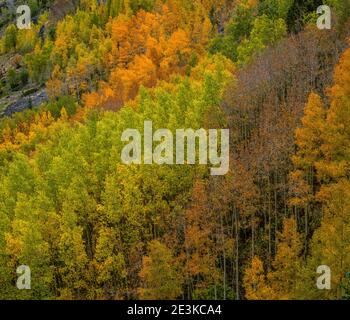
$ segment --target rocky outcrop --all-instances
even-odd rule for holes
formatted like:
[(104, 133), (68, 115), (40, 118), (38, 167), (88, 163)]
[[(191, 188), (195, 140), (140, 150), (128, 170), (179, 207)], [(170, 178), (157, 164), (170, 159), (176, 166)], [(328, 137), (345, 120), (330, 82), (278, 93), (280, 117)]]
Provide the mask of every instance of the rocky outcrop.
[(9, 104), (3, 112), (2, 116), (9, 116), (13, 114), (13, 113), (20, 112), (26, 109), (31, 108), (35, 108), (48, 101), (48, 97), (45, 89), (42, 89), (32, 94), (25, 97), (21, 97), (21, 98), (14, 102)]

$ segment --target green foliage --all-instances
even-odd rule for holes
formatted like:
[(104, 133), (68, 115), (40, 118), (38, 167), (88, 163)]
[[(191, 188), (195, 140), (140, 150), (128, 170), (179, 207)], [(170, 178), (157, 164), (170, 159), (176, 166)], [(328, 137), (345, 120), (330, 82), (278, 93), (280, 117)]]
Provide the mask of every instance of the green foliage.
[(140, 10), (151, 11), (152, 11), (156, 2), (156, 0), (131, 0), (130, 3), (130, 7), (133, 13), (135, 13)]
[(289, 12), (291, 8), (295, 1), (293, 0), (263, 0), (259, 2), (259, 13), (260, 15), (264, 15), (264, 14), (275, 20), (276, 19), (281, 19), (286, 20)]
[(2, 39), (5, 52), (10, 52), (15, 50), (17, 42), (17, 29), (15, 25), (11, 24), (6, 29), (3, 36), (3, 39)]
[(21, 87), (25, 86), (28, 82), (28, 76), (29, 78), (28, 72), (26, 69), (22, 69), (18, 72), (17, 73), (15, 69), (10, 69), (7, 74), (7, 78), (8, 84), (11, 90), (15, 90), (20, 88)]
[(304, 27), (306, 22), (310, 22), (308, 18), (314, 14), (319, 6), (327, 2), (323, 0), (294, 0), (292, 4), (288, 13), (286, 21), (288, 28), (289, 32), (300, 32)]
[[(144, 251), (148, 243), (166, 232), (169, 219), (174, 219), (181, 212), (188, 201), (195, 175), (203, 175), (203, 170), (198, 167), (144, 165), (138, 166), (128, 166), (120, 163), (120, 155), (124, 144), (119, 140), (123, 131), (131, 126), (143, 132), (143, 120), (153, 120), (154, 129), (167, 127), (173, 130), (186, 124), (194, 128), (204, 127), (205, 114), (218, 104), (225, 79), (218, 66), (213, 74), (206, 76), (207, 80), (190, 84), (188, 80), (177, 79), (174, 83), (168, 84), (151, 91), (143, 89), (137, 101), (137, 106), (127, 106), (117, 113), (109, 112), (101, 114), (92, 111), (83, 124), (71, 125), (60, 118), (45, 135), (38, 133), (45, 142), (33, 147), (37, 150), (32, 154), (22, 149), (10, 163), (3, 163), (0, 173), (1, 184), (0, 193), (0, 215), (6, 215), (9, 220), (5, 219), (0, 226), (0, 245), (6, 253), (1, 263), (11, 268), (20, 262), (29, 265), (39, 278), (32, 279), (35, 288), (29, 293), (23, 293), (23, 298), (35, 299), (52, 298), (72, 299), (93, 298), (122, 298), (130, 285), (134, 291), (139, 287), (138, 270), (134, 269), (146, 255), (152, 258), (151, 270), (146, 282), (156, 296), (174, 298), (181, 294), (181, 281), (172, 261), (172, 256), (163, 245), (150, 245), (150, 251)], [(56, 116), (61, 107), (73, 110), (74, 101), (69, 97), (63, 97), (57, 101), (50, 103), (47, 108)], [(2, 292), (3, 298), (11, 297), (12, 281), (5, 277)], [(159, 282), (157, 277), (165, 281)]]
[(36, 82), (41, 83), (48, 79), (50, 71), (51, 66), (50, 55), (52, 48), (52, 43), (48, 43), (42, 48), (36, 48), (34, 52), (25, 56), (26, 65), (28, 69), (29, 75), (31, 80)]
[(64, 108), (67, 113), (68, 116), (72, 116), (76, 113), (77, 105), (75, 99), (71, 96), (60, 96), (57, 101), (53, 101), (47, 104), (43, 109), (49, 111), (54, 118), (58, 118), (60, 117), (62, 108)]
[(36, 17), (39, 13), (40, 9), (40, 4), (38, 4), (42, 1), (38, 0), (29, 0), (27, 3), (31, 10), (31, 15), (32, 17)]
[(248, 8), (240, 4), (235, 10), (232, 17), (226, 27), (224, 35), (218, 35), (212, 39), (209, 45), (209, 50), (211, 53), (215, 53), (219, 52), (223, 54), (227, 57), (234, 61), (237, 61), (237, 47), (241, 41), (249, 36), (253, 27), (254, 19), (254, 8)]
[[(194, 291), (193, 295), (193, 299), (196, 300), (225, 300), (223, 299), (230, 300), (235, 300), (235, 295), (234, 291), (230, 288), (226, 288), (224, 291), (224, 287), (222, 283), (218, 283), (218, 284), (208, 286), (207, 288), (197, 289)], [(226, 289), (226, 296), (224, 297), (223, 293)]]
[[(315, 22), (315, 10), (322, 0), (250, 0), (234, 1), (138, 0), (76, 1), (75, 11), (57, 21), (45, 9), (52, 1), (29, 0), (33, 15), (40, 15), (38, 23), (29, 30), (18, 30), (13, 23), (2, 29), (1, 52), (6, 53), (1, 93), (11, 93), (30, 81), (45, 86), (50, 102), (36, 109), (21, 112), (0, 120), (0, 298), (7, 299), (203, 299), (240, 299), (243, 293), (250, 299), (349, 299), (349, 279), (343, 275), (350, 268), (349, 173), (349, 51), (335, 74), (336, 85), (329, 91), (330, 108), (325, 108), (321, 95), (311, 94), (301, 123), (301, 99), (294, 98), (305, 88), (298, 84), (314, 82), (315, 90), (325, 85), (322, 74), (333, 52), (313, 46), (317, 73), (317, 80), (302, 68), (284, 72), (283, 63), (276, 62), (284, 51), (290, 61), (299, 56), (293, 50), (305, 50), (309, 43), (301, 44), (293, 37), (290, 53), (280, 47), (261, 69), (253, 64), (254, 75), (244, 79), (244, 69), (265, 49), (275, 45), (290, 32), (299, 32), (306, 24)], [(234, 145), (233, 168), (226, 177), (209, 178), (208, 166), (146, 165), (124, 165), (119, 158), (125, 145), (120, 138), (125, 129), (134, 128), (142, 134), (145, 120), (152, 120), (154, 130), (168, 127), (172, 132), (180, 128), (225, 128), (231, 120), (244, 141)], [(330, 264), (333, 274), (331, 291), (321, 292), (315, 288), (315, 268), (321, 264)], [(16, 267), (21, 264), (30, 266), (32, 273), (32, 290), (16, 291)], [(342, 24), (349, 16), (349, 1), (329, 0)], [(8, 67), (8, 58), (19, 52), (26, 64), (19, 69)], [(225, 56), (241, 68), (239, 88), (232, 77), (233, 65)], [(286, 133), (290, 123), (295, 127), (300, 124), (294, 138)], [(279, 78), (267, 76), (270, 66), (277, 66)], [(312, 205), (320, 210), (311, 219), (308, 214)], [(314, 32), (308, 39), (320, 38), (323, 34)], [(29, 88), (22, 95), (34, 93), (37, 88)], [(44, 35), (38, 35), (41, 26), (45, 26)], [(287, 180), (292, 167), (291, 155), (295, 170)], [(233, 97), (223, 103), (223, 95)], [(8, 103), (5, 96), (0, 103), (4, 106)], [(29, 109), (34, 102), (29, 98)]]
[(18, 84), (18, 79), (16, 71), (14, 69), (10, 69), (7, 74), (8, 82), (9, 85), (12, 90), (16, 88)]
[(342, 24), (343, 24), (349, 19), (350, 15), (350, 2), (345, 0), (326, 0), (325, 3), (330, 5), (331, 6), (336, 10), (337, 16), (339, 19), (339, 23)]
[(242, 4), (236, 8), (230, 21), (227, 25), (224, 34), (216, 36), (210, 43), (209, 48), (209, 52), (220, 52), (227, 57), (241, 65), (249, 63), (255, 54), (258, 53), (268, 46), (274, 44), (287, 34), (286, 22), (285, 21), (292, 2), (288, 0), (282, 2), (270, 0), (259, 3), (258, 9), (254, 6), (250, 7)]
[(29, 75), (28, 70), (24, 68), (22, 69), (21, 69), (19, 74), (19, 78), (22, 84), (22, 85), (26, 85), (28, 83)]
[(255, 20), (249, 39), (244, 39), (237, 49), (238, 61), (242, 64), (247, 64), (253, 58), (254, 54), (258, 53), (268, 46), (274, 44), (284, 36), (285, 36), (287, 32), (285, 23), (283, 19), (273, 20), (264, 15)]

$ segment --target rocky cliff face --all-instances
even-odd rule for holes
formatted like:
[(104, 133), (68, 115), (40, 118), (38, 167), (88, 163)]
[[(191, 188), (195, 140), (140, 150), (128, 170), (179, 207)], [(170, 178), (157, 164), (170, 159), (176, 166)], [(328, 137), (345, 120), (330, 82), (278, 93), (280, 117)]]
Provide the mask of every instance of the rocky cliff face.
[(5, 109), (1, 112), (0, 111), (0, 116), (10, 116), (14, 113), (24, 111), (22, 110), (28, 109), (35, 108), (39, 106), (43, 103), (48, 101), (48, 97), (44, 88), (42, 88), (38, 90), (27, 96), (18, 96), (16, 100), (8, 104)]

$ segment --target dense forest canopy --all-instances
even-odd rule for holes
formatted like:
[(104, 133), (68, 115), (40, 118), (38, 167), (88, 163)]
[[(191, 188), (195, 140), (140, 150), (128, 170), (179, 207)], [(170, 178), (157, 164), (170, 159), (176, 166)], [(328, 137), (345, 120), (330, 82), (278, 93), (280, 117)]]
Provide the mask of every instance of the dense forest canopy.
[[(346, 0), (83, 0), (0, 1), (0, 299), (348, 299), (350, 295), (350, 180), (350, 2)], [(151, 120), (155, 129), (230, 129), (230, 170), (225, 176), (210, 176), (210, 165), (125, 165), (119, 158), (124, 145), (120, 138), (125, 129), (132, 128), (142, 131), (146, 120)], [(19, 29), (16, 25), (15, 5), (26, 4), (31, 8), (31, 29)], [(317, 267), (327, 265), (332, 271), (331, 290), (319, 290), (316, 285)], [(31, 268), (31, 290), (18, 290), (16, 269), (22, 264)], [(317, 28), (319, 5), (328, 5), (331, 9), (331, 29)]]

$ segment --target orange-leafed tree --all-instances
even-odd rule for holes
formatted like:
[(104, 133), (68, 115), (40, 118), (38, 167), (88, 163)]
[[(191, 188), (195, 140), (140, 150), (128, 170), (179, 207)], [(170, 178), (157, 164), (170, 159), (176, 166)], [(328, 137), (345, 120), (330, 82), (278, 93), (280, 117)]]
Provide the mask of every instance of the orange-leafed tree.
[(267, 300), (273, 298), (273, 293), (272, 289), (268, 286), (263, 264), (260, 258), (255, 255), (250, 264), (245, 270), (243, 280), (243, 284), (245, 291), (245, 297), (249, 300)]

